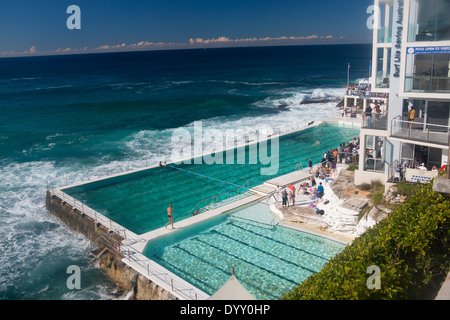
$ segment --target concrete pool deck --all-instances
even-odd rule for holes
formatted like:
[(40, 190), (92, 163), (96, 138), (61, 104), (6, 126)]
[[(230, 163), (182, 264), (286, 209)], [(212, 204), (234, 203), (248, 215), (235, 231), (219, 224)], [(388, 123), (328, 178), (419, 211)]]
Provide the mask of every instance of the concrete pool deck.
[[(258, 193), (250, 194), (246, 197), (229, 203), (217, 208), (212, 209), (195, 216), (179, 221), (174, 221), (174, 230), (170, 225), (166, 228), (164, 227), (136, 236), (140, 239), (134, 239), (130, 241), (124, 241), (122, 247), (125, 252), (131, 252), (131, 257), (124, 257), (123, 262), (128, 266), (142, 274), (150, 280), (156, 283), (176, 296), (180, 299), (193, 299), (194, 294), (196, 299), (209, 299), (209, 295), (190, 284), (175, 274), (169, 271), (142, 254), (148, 242), (172, 233), (217, 216), (256, 202), (263, 201), (268, 204), (276, 202), (273, 196), (277, 190), (273, 187), (270, 192), (264, 194)], [(320, 230), (317, 226), (282, 221), (279, 225), (284, 227), (311, 234), (346, 245), (350, 243), (353, 239), (343, 234)], [(274, 181), (282, 187), (290, 184), (295, 185), (310, 178), (309, 169), (303, 169), (303, 170), (290, 173), (268, 181), (263, 184), (264, 186), (271, 185)], [(181, 295), (180, 292), (185, 292), (189, 291), (189, 296)], [(155, 275), (165, 275), (163, 279)], [(169, 284), (166, 279), (171, 279)]]
[[(123, 238), (120, 246), (121, 262), (156, 285), (165, 290), (178, 299), (188, 300), (193, 299), (208, 299), (209, 295), (200, 290), (145, 256), (143, 252), (148, 242), (214, 217), (264, 199), (268, 203), (273, 201), (277, 186), (285, 187), (290, 184), (297, 185), (310, 177), (309, 168), (289, 173), (267, 181), (260, 185), (250, 188), (246, 197), (220, 206), (180, 221), (176, 221), (176, 212), (174, 216), (174, 229), (169, 225), (167, 229), (163, 227), (140, 235), (134, 233), (78, 201), (64, 192), (69, 186), (48, 190), (48, 200), (53, 201), (54, 197), (58, 198), (62, 207), (70, 207), (71, 214), (79, 214), (88, 216), (97, 225), (102, 225), (108, 230), (117, 234)], [(340, 235), (321, 230), (318, 227), (284, 221), (280, 225), (346, 244), (352, 241)], [(324, 121), (316, 121), (316, 125), (323, 122), (358, 127), (359, 119), (348, 120), (338, 117), (328, 119)], [(115, 175), (118, 176), (149, 169), (149, 167)], [(97, 180), (107, 179), (112, 176), (108, 176)], [(79, 230), (78, 225), (75, 229)]]
[[(273, 199), (272, 195), (277, 191), (273, 186), (270, 192), (261, 194), (249, 190), (249, 194), (244, 198), (234, 201), (192, 217), (177, 222), (174, 214), (174, 229), (164, 227), (139, 235), (136, 234), (116, 223), (66, 194), (61, 189), (55, 190), (49, 190), (48, 196), (52, 199), (55, 197), (59, 199), (63, 206), (70, 206), (70, 212), (83, 214), (91, 218), (96, 224), (100, 224), (124, 238), (120, 246), (120, 252), (123, 256), (120, 261), (130, 268), (134, 270), (150, 281), (179, 299), (186, 300), (193, 300), (197, 299), (202, 300), (208, 299), (209, 295), (190, 284), (175, 274), (164, 268), (152, 260), (142, 254), (148, 242), (155, 239), (183, 229), (214, 217), (256, 202), (264, 200), (267, 201)], [(303, 170), (291, 173), (281, 176), (275, 180), (281, 185), (296, 184), (307, 179), (311, 175), (308, 168)], [(348, 242), (337, 237), (334, 238), (327, 234), (313, 228), (286, 223), (283, 226), (316, 235), (345, 244)], [(265, 186), (272, 185), (274, 179), (264, 184)]]
[(174, 230), (169, 224), (168, 228), (164, 227), (139, 235), (140, 241), (133, 241), (130, 245), (136, 250), (142, 253), (147, 243), (147, 242), (172, 233), (195, 224), (209, 219), (219, 215), (241, 207), (261, 200), (265, 197), (269, 197), (276, 192), (276, 185), (284, 187), (290, 184), (295, 184), (307, 180), (311, 175), (305, 170), (290, 173), (277, 178), (274, 185), (274, 179), (268, 181), (261, 185), (249, 189), (250, 193), (244, 198), (226, 204), (217, 208), (213, 208), (195, 216), (184, 219), (180, 221), (176, 221), (176, 215), (174, 215)]

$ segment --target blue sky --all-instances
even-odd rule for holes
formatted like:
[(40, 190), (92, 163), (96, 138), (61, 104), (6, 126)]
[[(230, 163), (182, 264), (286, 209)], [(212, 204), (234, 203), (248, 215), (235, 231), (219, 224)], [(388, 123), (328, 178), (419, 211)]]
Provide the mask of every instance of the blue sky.
[[(295, 0), (69, 0), (8, 0), (1, 3), (0, 18), (0, 54), (11, 55), (66, 52), (70, 53), (101, 50), (108, 51), (165, 48), (228, 46), (274, 45), (328, 43), (366, 43), (371, 41), (371, 31), (365, 26), (369, 15), (366, 10), (374, 2), (370, 0), (317, 0), (313, 1)], [(81, 30), (69, 30), (66, 26), (66, 21), (69, 16), (66, 12), (68, 5), (78, 5), (81, 10)]]

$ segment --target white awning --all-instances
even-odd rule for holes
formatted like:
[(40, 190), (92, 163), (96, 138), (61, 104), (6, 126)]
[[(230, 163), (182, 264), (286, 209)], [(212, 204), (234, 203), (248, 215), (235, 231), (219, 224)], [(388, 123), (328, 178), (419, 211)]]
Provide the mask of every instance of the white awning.
[(256, 300), (256, 298), (251, 295), (242, 285), (233, 274), (222, 287), (209, 298), (209, 300)]

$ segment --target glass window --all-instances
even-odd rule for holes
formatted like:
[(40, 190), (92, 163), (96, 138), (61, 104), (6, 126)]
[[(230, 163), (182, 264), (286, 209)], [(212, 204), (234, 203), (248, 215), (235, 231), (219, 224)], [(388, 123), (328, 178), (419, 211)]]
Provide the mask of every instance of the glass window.
[(384, 166), (385, 160), (385, 137), (370, 136), (368, 135), (366, 136), (364, 166), (364, 170), (371, 171), (375, 171), (384, 172), (385, 170)]
[(391, 43), (392, 41), (392, 27), (393, 11), (392, 6), (388, 4), (384, 4), (380, 3), (379, 9), (380, 11), (379, 24), (380, 28), (378, 30), (378, 43)]
[(417, 169), (422, 162), (428, 170), (432, 170), (434, 166), (435, 167), (440, 168), (442, 164), (442, 160), (443, 150), (438, 148), (426, 147), (426, 146), (402, 143), (402, 166), (406, 168), (413, 168)]
[(377, 67), (376, 86), (378, 88), (389, 88), (390, 80), (390, 75), (391, 53), (391, 48), (378, 48), (377, 53), (377, 62), (376, 69)]
[(414, 144), (410, 144), (402, 143), (402, 161), (407, 160), (413, 160), (414, 154)]
[(407, 70), (405, 78), (405, 92), (441, 92), (445, 93), (450, 92), (450, 54), (407, 54)]
[(428, 101), (427, 116), (427, 123), (429, 124), (430, 130), (437, 131), (442, 131), (444, 132), (448, 131), (449, 120), (450, 116), (450, 101)]
[(428, 169), (432, 169), (435, 165), (438, 169), (439, 168), (441, 167), (442, 157), (442, 149), (433, 148), (429, 148), (428, 162), (427, 165)]
[(450, 0), (412, 0), (410, 8), (408, 41), (412, 42), (423, 41), (439, 41), (450, 40)]

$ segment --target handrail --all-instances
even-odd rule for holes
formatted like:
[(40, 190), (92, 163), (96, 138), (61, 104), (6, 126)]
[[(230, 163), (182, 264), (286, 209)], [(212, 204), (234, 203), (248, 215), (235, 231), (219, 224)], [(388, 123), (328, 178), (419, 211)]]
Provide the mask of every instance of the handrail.
[[(123, 252), (125, 258), (124, 259), (137, 264), (146, 270), (147, 276), (152, 276), (157, 278), (166, 285), (170, 287), (170, 292), (177, 292), (186, 299), (198, 299), (198, 296), (193, 287), (188, 287), (183, 283), (179, 282), (176, 278), (171, 277), (168, 271), (152, 260), (144, 256), (138, 251), (134, 248), (130, 246), (126, 246), (122, 252)], [(151, 266), (151, 262), (155, 263), (164, 270), (154, 270), (154, 266)], [(138, 256), (141, 256), (145, 259), (139, 259)], [(142, 270), (136, 270), (141, 273)]]
[(398, 160), (394, 160), (388, 167), (388, 177), (387, 181), (394, 181), (395, 170), (398, 166), (399, 162)]
[(76, 199), (62, 191), (58, 189), (48, 190), (54, 195), (59, 197), (62, 201), (67, 203), (77, 210), (93, 219), (95, 223), (99, 223), (110, 230), (114, 231), (120, 236), (127, 240), (131, 239), (129, 234), (127, 235), (126, 229), (118, 225), (113, 221), (100, 213), (85, 205), (81, 201), (77, 201)]
[(445, 139), (445, 136), (450, 137), (450, 126), (441, 125), (437, 124), (433, 124), (422, 122), (403, 120), (401, 116), (397, 116), (391, 120), (391, 135), (401, 137), (408, 139), (424, 141), (434, 143), (447, 145), (449, 139)]
[(428, 123), (413, 121), (412, 122), (408, 120), (403, 120), (401, 116), (398, 116), (394, 118), (393, 117), (392, 122), (400, 122), (410, 124), (416, 124), (422, 126), (426, 125), (424, 126), (440, 127), (448, 129), (450, 129), (450, 126), (440, 125), (436, 124)]
[[(197, 295), (193, 288), (187, 288), (181, 283), (180, 283), (175, 279), (170, 276), (168, 272), (159, 273), (153, 270), (153, 268), (149, 263), (151, 260), (145, 257), (144, 260), (136, 258), (141, 253), (136, 249), (131, 246), (132, 243), (140, 241), (140, 239), (135, 239), (126, 233), (126, 229), (117, 227), (115, 223), (101, 214), (85, 205), (81, 202), (77, 201), (72, 197), (60, 190), (55, 189), (53, 190), (49, 190), (52, 194), (59, 197), (64, 202), (79, 210), (81, 213), (86, 215), (93, 219), (96, 223), (100, 223), (111, 230), (122, 236), (127, 240), (135, 240), (135, 241), (127, 244), (119, 243), (120, 255), (129, 261), (138, 263), (142, 267), (147, 270), (147, 274), (156, 277), (166, 284), (171, 286), (172, 292), (179, 292), (179, 294), (188, 299), (197, 299)], [(118, 252), (116, 248), (105, 242), (105, 237), (112, 239), (109, 235), (102, 235), (97, 238), (97, 241), (101, 241), (109, 248)], [(181, 291), (187, 291), (187, 294)]]
[(219, 196), (226, 194), (228, 195), (226, 199), (230, 199), (229, 195), (231, 192), (238, 191), (241, 189), (244, 189), (248, 190), (249, 188), (249, 183), (250, 179), (248, 179), (244, 184), (244, 185), (239, 187), (222, 193), (205, 198), (197, 202), (197, 204), (187, 213), (192, 213), (193, 211), (197, 209), (202, 202), (207, 201), (213, 199), (213, 201), (214, 201), (219, 198)]

